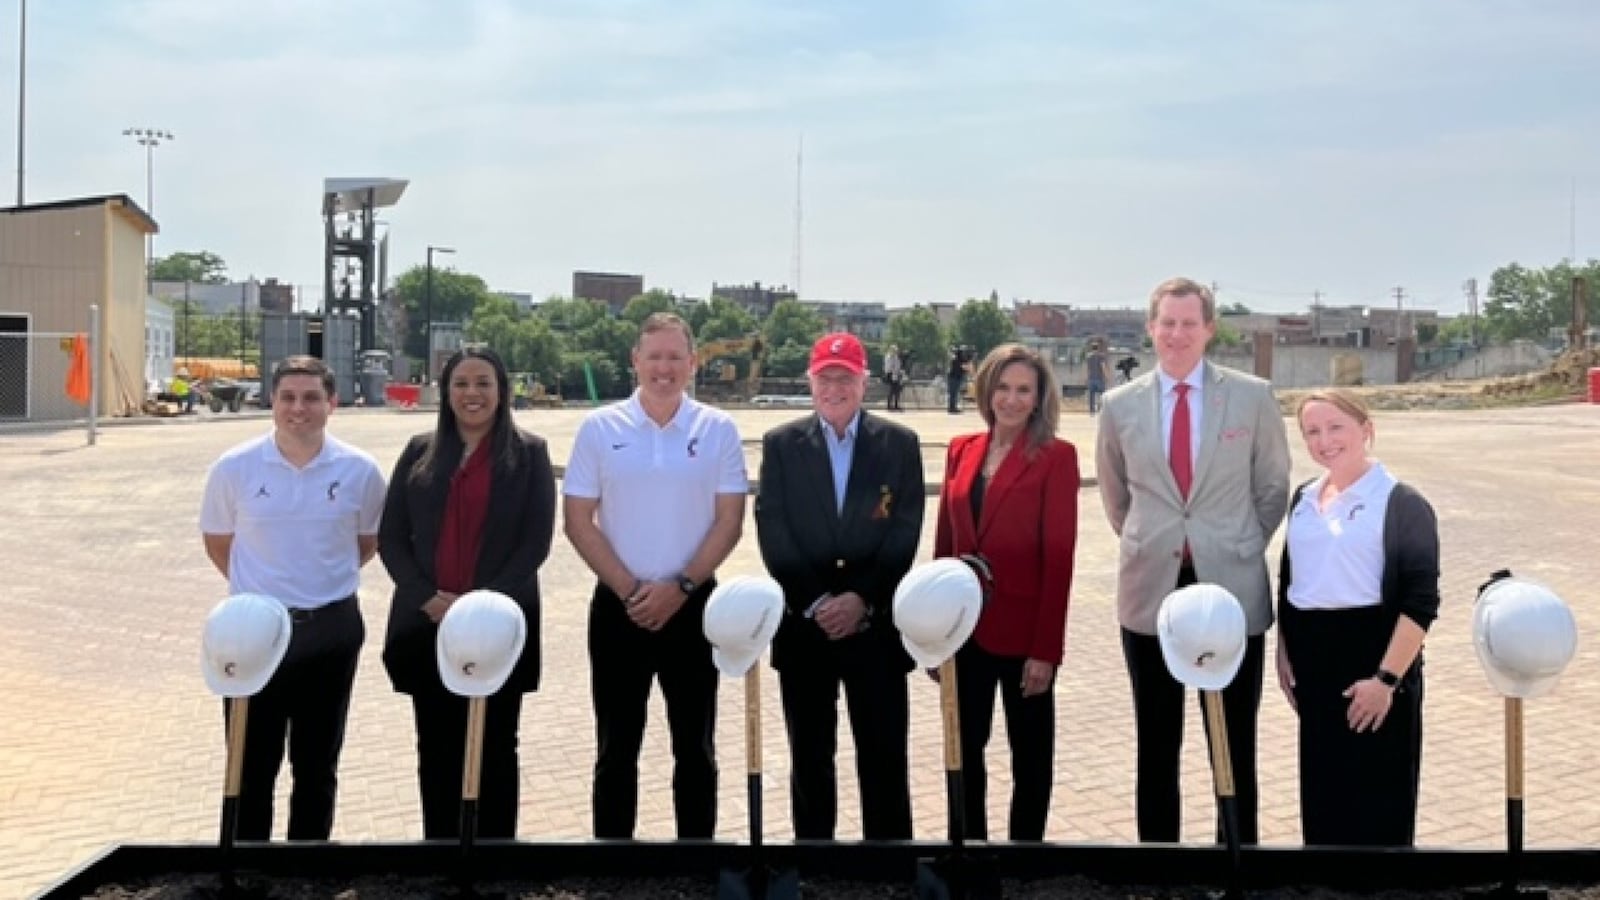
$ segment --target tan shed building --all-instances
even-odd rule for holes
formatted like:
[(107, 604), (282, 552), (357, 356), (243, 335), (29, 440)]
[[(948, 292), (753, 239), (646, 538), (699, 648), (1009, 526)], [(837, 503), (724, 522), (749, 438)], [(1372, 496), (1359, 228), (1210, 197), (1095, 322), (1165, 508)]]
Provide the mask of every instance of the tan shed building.
[(83, 417), (85, 407), (67, 398), (65, 388), (72, 334), (88, 332), (90, 305), (99, 304), (102, 342), (93, 362), (100, 375), (100, 415), (136, 415), (145, 391), (143, 376), (146, 310), (146, 237), (159, 231), (156, 222), (126, 195), (110, 195), (0, 209), (0, 422), (24, 420), (43, 421)]

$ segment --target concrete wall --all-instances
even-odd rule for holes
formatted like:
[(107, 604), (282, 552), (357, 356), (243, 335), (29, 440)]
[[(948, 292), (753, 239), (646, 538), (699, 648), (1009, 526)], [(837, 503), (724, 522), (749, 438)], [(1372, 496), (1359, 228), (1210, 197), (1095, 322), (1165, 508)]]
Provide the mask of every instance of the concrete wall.
[(1528, 340), (1518, 340), (1506, 345), (1487, 346), (1477, 353), (1449, 366), (1428, 373), (1419, 380), (1436, 381), (1458, 380), (1497, 377), (1522, 374), (1544, 368), (1551, 363), (1556, 354)]

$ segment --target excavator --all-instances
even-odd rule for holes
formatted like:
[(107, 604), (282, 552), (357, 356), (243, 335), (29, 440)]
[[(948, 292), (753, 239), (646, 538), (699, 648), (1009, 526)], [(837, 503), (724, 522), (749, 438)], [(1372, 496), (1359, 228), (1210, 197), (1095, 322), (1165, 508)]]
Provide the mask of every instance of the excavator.
[(736, 393), (737, 369), (731, 357), (748, 356), (750, 360), (749, 371), (744, 383), (744, 394), (746, 398), (758, 394), (766, 344), (758, 334), (742, 338), (732, 338), (708, 341), (698, 344), (695, 349), (695, 362), (701, 373), (697, 378), (704, 387), (719, 385), (716, 393), (728, 395), (723, 399), (732, 399), (732, 395)]

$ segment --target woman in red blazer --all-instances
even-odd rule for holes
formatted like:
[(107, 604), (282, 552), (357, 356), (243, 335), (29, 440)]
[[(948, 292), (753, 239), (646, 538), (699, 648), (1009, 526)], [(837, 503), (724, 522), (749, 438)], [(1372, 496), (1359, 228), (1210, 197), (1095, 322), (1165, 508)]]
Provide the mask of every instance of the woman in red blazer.
[(1043, 839), (1052, 785), (1055, 732), (1054, 679), (1062, 659), (1076, 539), (1080, 476), (1075, 446), (1056, 437), (1060, 408), (1059, 390), (1050, 366), (1034, 351), (1017, 343), (994, 348), (976, 374), (977, 405), (988, 431), (955, 437), (949, 445), (936, 534), (936, 558), (977, 553), (987, 561), (993, 573), (992, 589), (972, 637), (957, 654), (958, 690), (967, 825), (975, 839), (987, 838), (985, 751), (992, 725), (996, 686), (1002, 698), (1012, 756), (1013, 786), (1008, 833), (1012, 841)]

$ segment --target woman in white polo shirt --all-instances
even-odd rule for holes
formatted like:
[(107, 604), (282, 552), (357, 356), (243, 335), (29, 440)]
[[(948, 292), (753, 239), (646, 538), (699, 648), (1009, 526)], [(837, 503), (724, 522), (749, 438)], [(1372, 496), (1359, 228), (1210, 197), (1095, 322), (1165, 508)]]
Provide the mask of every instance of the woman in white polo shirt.
[(1395, 479), (1369, 452), (1376, 432), (1367, 409), (1357, 396), (1338, 389), (1309, 394), (1300, 404), (1297, 417), (1310, 455), (1327, 472), (1297, 489), (1291, 502), (1280, 574), (1277, 664), (1280, 686), (1298, 714), (1302, 838), (1309, 845), (1412, 846), (1414, 839), (1422, 734), (1422, 644), (1439, 606), (1439, 538), (1434, 510), (1417, 490)]

